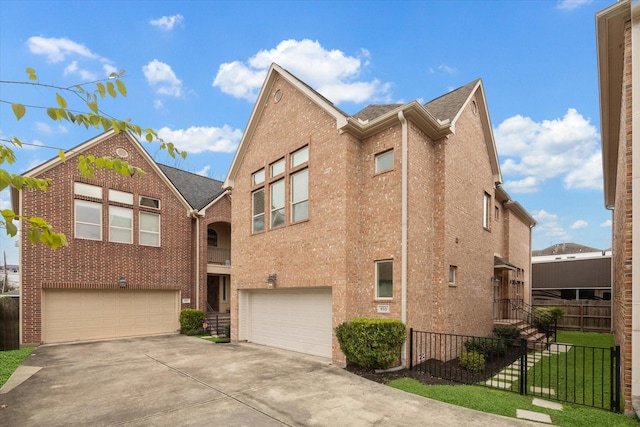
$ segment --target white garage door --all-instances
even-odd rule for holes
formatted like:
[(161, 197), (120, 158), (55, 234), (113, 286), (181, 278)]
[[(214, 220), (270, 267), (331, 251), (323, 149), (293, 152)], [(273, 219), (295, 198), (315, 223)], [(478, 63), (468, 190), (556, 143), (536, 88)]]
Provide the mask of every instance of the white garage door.
[[(332, 297), (330, 288), (308, 289), (264, 290), (246, 291), (241, 294), (241, 318), (241, 338), (251, 342), (328, 358), (332, 358)], [(242, 336), (244, 331), (246, 337)]]
[(154, 290), (143, 291), (125, 290), (56, 290), (43, 291), (43, 342), (48, 343), (78, 341), (172, 333), (179, 329), (179, 292)]

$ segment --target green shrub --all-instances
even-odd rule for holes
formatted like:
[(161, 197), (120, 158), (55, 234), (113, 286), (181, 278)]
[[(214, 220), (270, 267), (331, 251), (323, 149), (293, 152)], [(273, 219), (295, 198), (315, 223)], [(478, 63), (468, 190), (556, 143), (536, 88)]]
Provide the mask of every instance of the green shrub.
[(479, 353), (484, 356), (485, 359), (490, 360), (496, 357), (503, 356), (506, 352), (506, 346), (505, 341), (494, 338), (489, 338), (475, 337), (465, 341), (464, 346), (467, 351)]
[(350, 362), (361, 367), (371, 369), (388, 369), (400, 357), (401, 349), (406, 339), (406, 326), (401, 321), (393, 319), (379, 319), (357, 318), (350, 321), (344, 322), (335, 329), (337, 339), (342, 351)]
[(496, 326), (493, 330), (493, 335), (497, 338), (505, 341), (506, 345), (512, 345), (517, 342), (520, 337), (520, 330), (515, 326)]
[(552, 329), (557, 321), (559, 319), (564, 316), (565, 312), (563, 308), (559, 307), (545, 308), (547, 307), (539, 307), (535, 309), (533, 315), (533, 324), (540, 332), (544, 333), (548, 338), (552, 333)]
[(224, 327), (224, 335), (228, 338), (230, 338), (230, 324), (229, 324)]
[(196, 309), (183, 309), (180, 314), (180, 333), (187, 335), (203, 335), (205, 332), (203, 326), (204, 321), (205, 323), (205, 316), (202, 310)]
[(460, 366), (474, 372), (479, 372), (485, 370), (485, 357), (481, 354), (474, 351), (463, 351), (459, 359)]

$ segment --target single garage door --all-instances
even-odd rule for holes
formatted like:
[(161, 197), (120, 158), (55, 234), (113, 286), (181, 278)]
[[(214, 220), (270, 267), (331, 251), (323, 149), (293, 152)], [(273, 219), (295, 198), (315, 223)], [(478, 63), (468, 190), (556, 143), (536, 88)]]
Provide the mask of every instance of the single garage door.
[(139, 291), (122, 289), (116, 290), (56, 290), (43, 291), (43, 342), (50, 343), (91, 340), (160, 334), (176, 332), (179, 328), (179, 292), (156, 290)]
[(244, 291), (241, 295), (241, 315), (245, 315), (244, 324), (240, 327), (246, 331), (246, 341), (328, 358), (332, 358), (332, 297), (330, 288), (322, 288), (310, 289), (293, 289)]

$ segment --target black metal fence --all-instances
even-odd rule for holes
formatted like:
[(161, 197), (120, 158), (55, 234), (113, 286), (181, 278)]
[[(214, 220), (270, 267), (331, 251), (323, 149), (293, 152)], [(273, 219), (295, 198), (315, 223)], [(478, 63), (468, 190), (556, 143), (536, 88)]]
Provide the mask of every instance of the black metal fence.
[(460, 383), (480, 385), (558, 401), (605, 409), (618, 413), (620, 408), (619, 346), (608, 348), (591, 347), (566, 344), (544, 344), (542, 349), (529, 345), (526, 340), (504, 340), (492, 338), (418, 331), (410, 329), (409, 346), (409, 367), (425, 375)]

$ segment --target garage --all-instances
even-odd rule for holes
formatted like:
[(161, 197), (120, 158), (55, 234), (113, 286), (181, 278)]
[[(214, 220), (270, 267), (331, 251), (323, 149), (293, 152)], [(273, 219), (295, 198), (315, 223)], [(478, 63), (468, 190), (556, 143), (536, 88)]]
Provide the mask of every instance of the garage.
[(175, 333), (179, 328), (179, 291), (152, 290), (140, 291), (123, 289), (115, 290), (70, 290), (52, 289), (43, 291), (43, 343), (55, 343), (129, 337), (169, 333)]
[(260, 344), (322, 357), (332, 358), (332, 299), (331, 288), (304, 289), (250, 290), (240, 291), (240, 339)]

